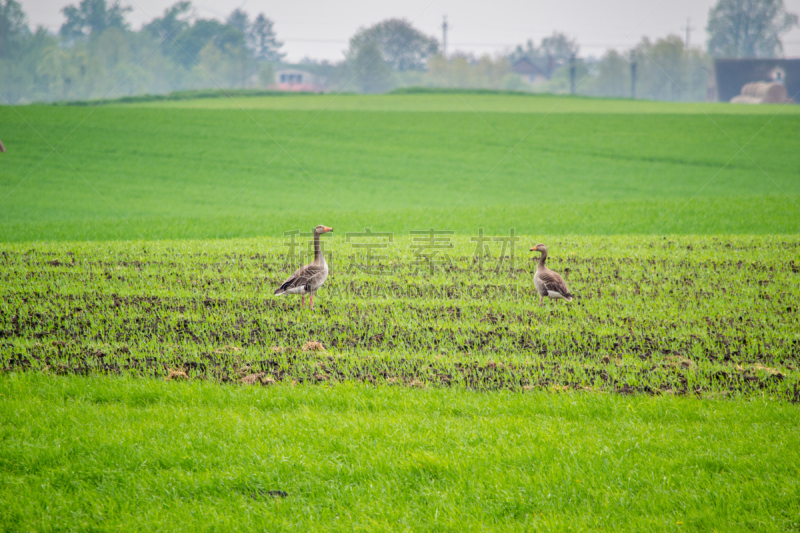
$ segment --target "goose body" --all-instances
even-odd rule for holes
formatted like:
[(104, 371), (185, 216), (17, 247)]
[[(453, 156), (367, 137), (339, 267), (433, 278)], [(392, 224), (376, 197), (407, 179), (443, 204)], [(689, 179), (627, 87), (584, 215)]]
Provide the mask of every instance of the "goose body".
[(334, 231), (333, 229), (324, 225), (320, 225), (315, 228), (314, 235), (314, 244), (315, 258), (313, 262), (299, 268), (274, 292), (275, 295), (292, 294), (301, 294), (301, 306), (305, 306), (305, 295), (310, 294), (310, 308), (313, 309), (313, 297), (315, 292), (323, 285), (327, 278), (329, 270), (322, 251), (319, 240), (321, 234)]
[(569, 302), (573, 299), (573, 295), (569, 291), (562, 277), (557, 273), (553, 271), (546, 266), (547, 250), (546, 246), (538, 243), (537, 247), (531, 248), (531, 251), (538, 251), (541, 253), (534, 276), (534, 284), (540, 296), (540, 306), (545, 296), (555, 300), (563, 299)]

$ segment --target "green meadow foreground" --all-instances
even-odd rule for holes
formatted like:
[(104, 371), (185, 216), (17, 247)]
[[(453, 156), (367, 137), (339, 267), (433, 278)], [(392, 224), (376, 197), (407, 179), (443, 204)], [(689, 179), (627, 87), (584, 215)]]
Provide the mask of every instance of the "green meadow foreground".
[(456, 389), (432, 390), (347, 384), (262, 388), (130, 379), (13, 374), (0, 376), (0, 528), (6, 531), (533, 531), (796, 531), (800, 525), (800, 424), (795, 405), (760, 400), (738, 401), (574, 393), (477, 393)]
[[(800, 530), (800, 235), (800, 115), (797, 107), (659, 103), (467, 93), (216, 98), (68, 107), (48, 106), (0, 107), (0, 136), (9, 152), (0, 155), (0, 531), (229, 531), (463, 531), (467, 530), (790, 531)], [(310, 261), (308, 229), (322, 222), (336, 229), (322, 239), (332, 274), (315, 299), (316, 310), (300, 309), (298, 297), (273, 297), (272, 292), (298, 265)], [(549, 245), (549, 266), (562, 274), (576, 299), (539, 306), (532, 278), (538, 241)]]

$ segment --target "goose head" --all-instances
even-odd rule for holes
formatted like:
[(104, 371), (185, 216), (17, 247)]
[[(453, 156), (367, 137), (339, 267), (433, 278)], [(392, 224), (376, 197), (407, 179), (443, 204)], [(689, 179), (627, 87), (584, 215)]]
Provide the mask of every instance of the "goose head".
[(333, 232), (333, 228), (320, 224), (315, 228), (314, 233), (317, 234), (321, 234), (329, 232)]
[(538, 244), (534, 247), (529, 250), (532, 251), (536, 251), (544, 253), (548, 252), (547, 251), (547, 249), (545, 245), (540, 243), (541, 244)]

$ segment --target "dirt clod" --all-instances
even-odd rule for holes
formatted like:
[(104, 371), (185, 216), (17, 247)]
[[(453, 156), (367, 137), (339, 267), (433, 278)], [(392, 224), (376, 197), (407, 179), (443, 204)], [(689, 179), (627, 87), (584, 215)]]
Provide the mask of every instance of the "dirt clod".
[(690, 368), (695, 366), (694, 362), (690, 359), (679, 356), (673, 356), (669, 358), (671, 366), (675, 367), (686, 368)]
[(325, 351), (325, 347), (321, 342), (315, 341), (308, 341), (302, 348), (303, 351)]
[(256, 384), (265, 385), (271, 385), (276, 383), (274, 379), (270, 376), (263, 372), (259, 373), (251, 374), (242, 378), (240, 381), (242, 383), (251, 385)]
[(231, 352), (240, 352), (242, 349), (239, 347), (234, 346), (230, 345), (226, 345), (221, 348), (214, 351), (214, 353), (221, 354)]
[(189, 378), (185, 371), (179, 370), (171, 369), (168, 375), (165, 379), (166, 381), (177, 380), (188, 380)]

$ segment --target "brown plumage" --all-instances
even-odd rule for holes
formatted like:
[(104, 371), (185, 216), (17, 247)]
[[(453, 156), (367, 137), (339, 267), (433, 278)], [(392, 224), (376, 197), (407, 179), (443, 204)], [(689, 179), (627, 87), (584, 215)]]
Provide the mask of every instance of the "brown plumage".
[(1, 140), (0, 143), (0, 152), (4, 152), (6, 151), (4, 146)]
[(534, 277), (534, 283), (540, 296), (540, 305), (542, 305), (543, 299), (546, 296), (553, 299), (563, 299), (570, 302), (574, 297), (569, 291), (564, 281), (560, 275), (546, 267), (547, 249), (544, 244), (538, 244), (529, 251), (538, 251), (541, 253)]
[(310, 308), (313, 309), (313, 297), (316, 290), (320, 288), (327, 278), (328, 272), (328, 267), (325, 261), (324, 255), (321, 250), (319, 238), (321, 234), (334, 231), (332, 228), (320, 225), (315, 228), (314, 235), (314, 244), (315, 258), (313, 262), (302, 267), (295, 271), (274, 293), (275, 295), (290, 294), (301, 294), (301, 306), (305, 306), (305, 294), (310, 294)]

